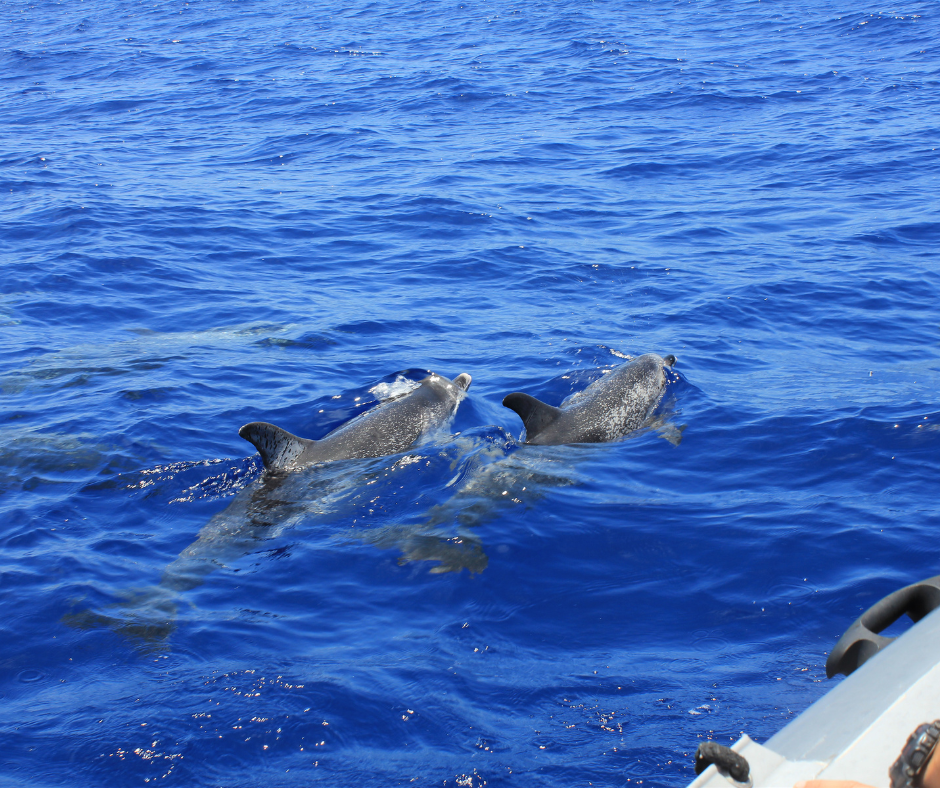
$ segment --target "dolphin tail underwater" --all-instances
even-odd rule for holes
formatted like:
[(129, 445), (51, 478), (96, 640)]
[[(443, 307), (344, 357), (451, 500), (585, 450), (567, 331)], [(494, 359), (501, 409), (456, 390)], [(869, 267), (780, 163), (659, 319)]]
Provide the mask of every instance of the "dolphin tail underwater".
[(387, 400), (338, 427), (319, 440), (302, 438), (272, 424), (264, 422), (252, 422), (241, 427), (238, 434), (258, 450), (266, 470), (277, 471), (295, 470), (318, 463), (344, 459), (379, 457), (405, 451), (430, 429), (443, 423), (452, 415), (471, 382), (470, 374), (461, 373), (453, 381), (432, 373), (407, 393)]
[(80, 630), (109, 629), (127, 638), (143, 653), (156, 653), (168, 650), (168, 640), (176, 628), (177, 610), (177, 601), (174, 594), (159, 586), (153, 586), (144, 588), (128, 589), (117, 593), (121, 600), (107, 606), (99, 612), (91, 608), (76, 610), (76, 606), (84, 601), (80, 599), (72, 601), (72, 610), (64, 615), (61, 620), (64, 625)]
[(551, 445), (570, 443), (608, 442), (618, 439), (642, 426), (662, 397), (667, 381), (665, 370), (677, 363), (674, 355), (660, 356), (650, 352), (617, 367), (582, 391), (575, 393), (558, 407), (547, 404), (526, 393), (514, 392), (504, 397), (503, 404), (519, 415), (526, 428), (526, 444)]

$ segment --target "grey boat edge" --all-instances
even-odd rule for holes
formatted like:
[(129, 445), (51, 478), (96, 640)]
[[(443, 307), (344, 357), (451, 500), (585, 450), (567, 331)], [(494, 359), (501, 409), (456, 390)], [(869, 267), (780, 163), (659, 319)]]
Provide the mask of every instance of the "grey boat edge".
[[(846, 632), (833, 649), (827, 662), (827, 676), (846, 673), (847, 677), (762, 745), (744, 734), (730, 749), (746, 760), (747, 775), (741, 781), (740, 761), (728, 752), (724, 764), (708, 757), (709, 764), (687, 788), (743, 788), (790, 788), (802, 780), (850, 780), (881, 788), (889, 788), (889, 767), (897, 759), (911, 733), (922, 723), (940, 718), (940, 575), (896, 591), (869, 608)], [(878, 634), (905, 613), (916, 623), (895, 640)]]

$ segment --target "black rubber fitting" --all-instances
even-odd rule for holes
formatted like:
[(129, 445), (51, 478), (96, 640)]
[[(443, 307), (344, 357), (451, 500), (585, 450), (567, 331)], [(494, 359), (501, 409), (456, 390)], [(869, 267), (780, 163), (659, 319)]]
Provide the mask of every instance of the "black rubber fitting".
[(749, 776), (749, 765), (746, 759), (728, 747), (713, 741), (706, 741), (699, 744), (695, 756), (694, 770), (697, 775), (701, 774), (707, 767), (714, 764), (721, 772), (725, 773), (738, 783), (747, 783)]

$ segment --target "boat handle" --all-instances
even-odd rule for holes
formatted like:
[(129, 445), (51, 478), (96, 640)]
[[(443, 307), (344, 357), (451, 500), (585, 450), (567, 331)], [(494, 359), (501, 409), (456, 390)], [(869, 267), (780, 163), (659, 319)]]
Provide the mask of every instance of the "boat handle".
[(826, 671), (828, 679), (841, 673), (847, 676), (882, 649), (892, 642), (895, 638), (884, 637), (879, 634), (906, 613), (915, 624), (940, 605), (940, 576), (936, 576), (894, 591), (867, 609), (845, 632), (832, 650), (826, 662)]

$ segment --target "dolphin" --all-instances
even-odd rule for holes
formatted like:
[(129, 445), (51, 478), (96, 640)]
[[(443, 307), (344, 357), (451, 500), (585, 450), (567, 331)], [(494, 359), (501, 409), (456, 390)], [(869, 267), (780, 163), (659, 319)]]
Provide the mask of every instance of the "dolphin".
[[(148, 651), (163, 648), (175, 628), (181, 594), (201, 586), (206, 575), (253, 550), (308, 517), (321, 515), (327, 519), (346, 502), (352, 513), (363, 503), (352, 493), (371, 477), (390, 475), (388, 466), (380, 475), (377, 466), (351, 473), (341, 465), (313, 470), (307, 473), (286, 473), (333, 460), (377, 458), (406, 451), (426, 433), (444, 424), (453, 414), (471, 382), (470, 374), (462, 373), (452, 381), (432, 373), (409, 392), (384, 401), (342, 425), (318, 441), (299, 438), (271, 424), (256, 422), (243, 426), (238, 433), (257, 447), (267, 472), (241, 489), (225, 509), (215, 514), (177, 558), (164, 569), (158, 586), (123, 590), (117, 595), (123, 599), (99, 611), (88, 609), (66, 614), (62, 621), (81, 630), (106, 626), (138, 642)], [(453, 540), (440, 539), (436, 557), (432, 539), (421, 540), (405, 530), (397, 541), (387, 534), (374, 541), (382, 547), (400, 546), (416, 553), (417, 558), (447, 562), (448, 568), (486, 566), (486, 558), (476, 543), (452, 544)]]
[(549, 405), (525, 393), (515, 392), (504, 397), (503, 405), (515, 411), (524, 422), (526, 433), (525, 444), (544, 445), (613, 441), (642, 426), (647, 417), (662, 397), (667, 381), (664, 368), (675, 365), (677, 359), (671, 355), (664, 356), (648, 353), (617, 367), (582, 391), (570, 396), (559, 408)]
[(240, 428), (239, 435), (254, 445), (261, 457), (266, 471), (291, 471), (317, 464), (341, 459), (370, 458), (394, 454), (407, 450), (426, 432), (442, 424), (452, 415), (471, 382), (470, 374), (462, 373), (452, 381), (432, 373), (418, 383), (418, 387), (403, 395), (387, 400), (338, 427), (321, 439), (313, 440), (298, 437), (272, 424), (261, 422), (252, 422)]

